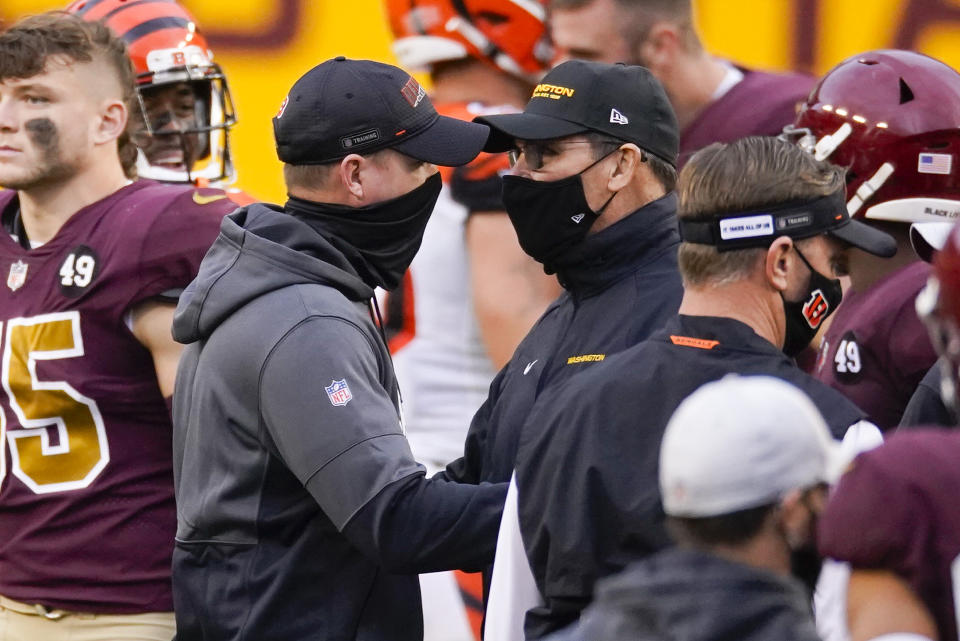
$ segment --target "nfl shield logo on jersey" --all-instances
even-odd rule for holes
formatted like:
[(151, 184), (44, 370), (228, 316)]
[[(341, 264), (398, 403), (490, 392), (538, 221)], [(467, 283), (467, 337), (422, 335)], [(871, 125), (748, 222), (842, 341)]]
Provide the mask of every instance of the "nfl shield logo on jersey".
[(8, 273), (7, 286), (13, 291), (15, 291), (21, 287), (25, 282), (29, 265), (20, 260), (19, 260), (15, 263), (11, 264), (9, 274)]
[(332, 405), (335, 406), (346, 406), (352, 398), (351, 392), (345, 379), (339, 379), (331, 382), (330, 386), (325, 387), (326, 392)]

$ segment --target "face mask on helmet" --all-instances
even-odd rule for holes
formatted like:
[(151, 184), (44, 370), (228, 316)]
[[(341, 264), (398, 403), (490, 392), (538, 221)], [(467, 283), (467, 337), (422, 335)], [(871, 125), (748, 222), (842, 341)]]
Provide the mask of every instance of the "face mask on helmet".
[(167, 182), (183, 182), (225, 185), (235, 180), (229, 145), (229, 130), (237, 121), (227, 81), (220, 67), (212, 61), (212, 54), (204, 37), (196, 29), (196, 22), (186, 10), (175, 2), (151, 3), (126, 2), (122, 0), (77, 0), (66, 10), (88, 20), (101, 20), (126, 42), (137, 76), (137, 104), (131, 116), (131, 135), (139, 150), (137, 167), (139, 176)]
[(403, 67), (414, 70), (428, 70), (434, 63), (465, 58), (476, 58), (513, 75), (534, 80), (547, 69), (553, 57), (545, 26), (546, 10), (541, 0), (385, 0), (394, 38), (393, 51)]
[(847, 186), (848, 212), (852, 217), (906, 223), (954, 218), (960, 214), (960, 74), (941, 62), (915, 52), (889, 50), (864, 53), (845, 60), (825, 75), (814, 88), (799, 113), (795, 124), (785, 128), (782, 138), (793, 141), (817, 158), (847, 168)]
[(140, 151), (138, 170), (141, 176), (168, 182), (203, 182), (227, 184), (236, 176), (230, 159), (228, 130), (237, 121), (226, 81), (218, 67), (211, 66), (192, 70), (170, 70), (162, 72), (165, 82), (158, 82), (161, 72), (154, 74), (151, 82), (138, 86), (139, 113), (132, 118), (131, 129), (132, 136)]
[(960, 317), (960, 239), (959, 230), (955, 227), (943, 247), (934, 258), (932, 274), (926, 286), (917, 297), (916, 306), (918, 315), (926, 324), (932, 343), (940, 358), (939, 363), (943, 370), (941, 395), (945, 405), (956, 413), (960, 408)]

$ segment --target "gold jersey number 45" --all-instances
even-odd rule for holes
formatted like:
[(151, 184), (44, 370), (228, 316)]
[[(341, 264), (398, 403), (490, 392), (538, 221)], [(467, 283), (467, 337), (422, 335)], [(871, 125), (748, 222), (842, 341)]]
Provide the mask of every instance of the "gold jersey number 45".
[[(23, 429), (8, 431), (4, 414), (0, 411), (0, 442), (8, 440), (11, 453), (11, 472), (34, 492), (40, 494), (86, 488), (109, 463), (109, 451), (103, 419), (95, 401), (81, 394), (67, 382), (39, 380), (36, 373), (37, 362), (78, 357), (84, 355), (79, 312), (71, 311), (11, 319), (6, 323), (2, 356), (2, 385), (9, 399), (10, 407)], [(0, 484), (7, 473), (5, 457), (0, 456)], [(49, 430), (56, 428), (58, 443), (52, 443)]]

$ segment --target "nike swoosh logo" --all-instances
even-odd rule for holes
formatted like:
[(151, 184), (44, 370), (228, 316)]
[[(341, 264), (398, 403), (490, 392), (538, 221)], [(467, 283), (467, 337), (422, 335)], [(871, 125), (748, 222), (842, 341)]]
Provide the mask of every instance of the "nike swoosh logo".
[(536, 362), (540, 359), (535, 359), (535, 360), (527, 364), (524, 370), (523, 375), (527, 375)]
[(203, 205), (218, 201), (227, 198), (226, 194), (222, 194), (207, 196), (202, 195), (198, 192), (194, 192), (192, 197), (194, 202), (199, 205)]

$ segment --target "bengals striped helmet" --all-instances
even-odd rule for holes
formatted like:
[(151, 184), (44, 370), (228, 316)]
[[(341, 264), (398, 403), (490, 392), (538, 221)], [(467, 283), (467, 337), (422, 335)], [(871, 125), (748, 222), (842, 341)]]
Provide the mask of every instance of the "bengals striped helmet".
[(393, 50), (401, 65), (410, 70), (427, 70), (432, 63), (471, 57), (489, 63), (510, 74), (531, 80), (547, 69), (554, 55), (545, 29), (546, 9), (543, 0), (385, 0), (391, 28), (395, 39)]
[[(229, 130), (237, 121), (226, 77), (214, 60), (205, 37), (198, 31), (195, 19), (174, 0), (155, 0), (148, 2), (133, 0), (76, 0), (66, 10), (89, 21), (101, 21), (126, 42), (137, 76), (137, 90), (147, 144), (133, 135), (141, 150), (137, 171), (141, 176), (167, 182), (185, 182), (224, 185), (236, 179), (229, 148)], [(187, 100), (181, 99), (177, 109), (188, 111), (177, 118), (157, 113), (152, 106), (163, 92), (185, 91)], [(171, 148), (180, 150), (178, 162), (168, 162)], [(162, 158), (154, 151), (166, 149), (167, 158)]]

